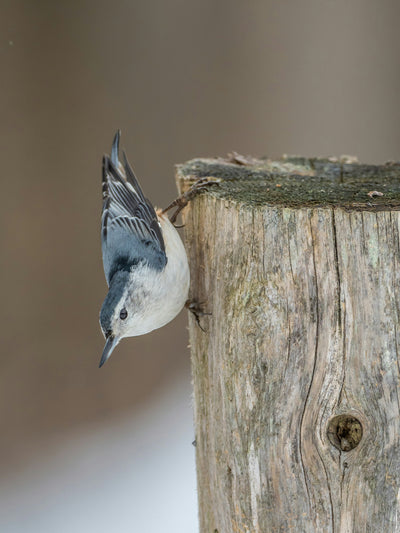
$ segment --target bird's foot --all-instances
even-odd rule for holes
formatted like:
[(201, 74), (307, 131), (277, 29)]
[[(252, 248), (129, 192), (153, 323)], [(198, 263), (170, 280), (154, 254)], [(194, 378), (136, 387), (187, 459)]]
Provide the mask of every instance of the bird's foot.
[(185, 206), (198, 194), (202, 191), (206, 189), (210, 186), (219, 184), (221, 180), (217, 178), (201, 178), (194, 183), (186, 192), (181, 195), (168, 206), (162, 210), (162, 215), (171, 209), (176, 208), (175, 212), (174, 212), (170, 218), (170, 222), (174, 224), (176, 220), (178, 215)]
[(203, 305), (204, 307), (205, 302), (198, 302), (192, 299), (188, 299), (185, 304), (185, 306), (193, 315), (195, 319), (197, 324), (202, 331), (205, 332), (205, 330), (201, 325), (200, 320), (200, 316), (204, 316), (211, 315), (213, 314), (205, 311)]

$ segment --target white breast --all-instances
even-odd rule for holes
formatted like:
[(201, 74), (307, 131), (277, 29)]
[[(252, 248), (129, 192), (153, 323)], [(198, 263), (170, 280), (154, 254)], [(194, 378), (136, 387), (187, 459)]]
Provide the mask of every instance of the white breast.
[(148, 275), (143, 276), (143, 271), (136, 270), (132, 275), (139, 276), (141, 280), (146, 279), (143, 291), (146, 296), (146, 303), (140, 314), (140, 321), (136, 316), (128, 326), (129, 331), (123, 336), (135, 336), (144, 334), (161, 327), (174, 319), (183, 307), (188, 297), (190, 277), (187, 255), (181, 239), (177, 231), (166, 215), (158, 214), (164, 239), (167, 258), (167, 264), (162, 272), (149, 271)]
[(165, 288), (166, 298), (168, 302), (165, 308), (170, 316), (165, 323), (173, 319), (180, 311), (187, 300), (190, 281), (190, 273), (186, 251), (179, 235), (177, 231), (166, 215), (160, 215), (158, 212), (165, 244), (167, 259), (167, 264), (164, 270), (160, 275), (162, 279), (162, 284)]

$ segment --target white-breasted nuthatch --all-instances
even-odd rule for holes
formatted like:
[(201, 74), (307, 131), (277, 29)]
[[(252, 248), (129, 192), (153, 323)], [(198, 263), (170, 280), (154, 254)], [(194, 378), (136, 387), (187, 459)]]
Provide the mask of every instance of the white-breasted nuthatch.
[[(101, 222), (102, 251), (104, 271), (109, 289), (100, 312), (100, 325), (106, 340), (99, 367), (105, 363), (120, 340), (125, 337), (142, 335), (168, 324), (181, 310), (187, 301), (190, 277), (186, 252), (180, 237), (173, 224), (178, 213), (196, 192), (196, 184), (184, 195), (174, 202), (164, 210), (156, 210), (149, 200), (145, 197), (123, 151), (123, 165), (119, 160), (119, 144), (120, 132), (118, 131), (114, 139), (110, 156), (103, 156), (103, 206)], [(177, 211), (169, 221), (165, 212), (173, 207), (177, 207)], [(201, 189), (206, 183), (200, 183), (197, 189)]]

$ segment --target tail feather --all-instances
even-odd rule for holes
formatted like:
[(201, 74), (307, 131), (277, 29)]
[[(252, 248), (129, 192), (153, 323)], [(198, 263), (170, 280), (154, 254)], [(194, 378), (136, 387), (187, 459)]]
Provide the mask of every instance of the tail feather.
[(111, 161), (116, 169), (118, 169), (119, 163), (118, 157), (119, 149), (119, 144), (121, 132), (120, 130), (117, 130), (112, 144), (111, 155)]

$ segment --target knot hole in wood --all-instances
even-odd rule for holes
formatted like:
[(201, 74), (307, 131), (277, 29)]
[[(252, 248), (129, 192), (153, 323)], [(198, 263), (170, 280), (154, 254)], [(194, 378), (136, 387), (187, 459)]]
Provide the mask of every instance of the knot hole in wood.
[(350, 414), (343, 414), (336, 416), (329, 421), (327, 432), (328, 438), (332, 445), (341, 451), (346, 452), (355, 448), (361, 441), (363, 433), (363, 429), (359, 420)]

